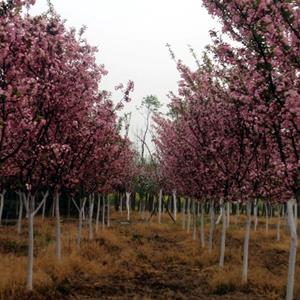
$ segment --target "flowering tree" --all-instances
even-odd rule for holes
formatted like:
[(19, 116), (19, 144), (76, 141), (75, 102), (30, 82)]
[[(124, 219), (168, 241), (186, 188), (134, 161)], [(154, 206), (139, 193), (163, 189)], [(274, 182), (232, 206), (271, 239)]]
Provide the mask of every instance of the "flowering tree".
[[(292, 197), (299, 198), (299, 92), (297, 88), (299, 80), (299, 8), (296, 1), (226, 1), (208, 0), (203, 2), (212, 14), (220, 17), (223, 23), (223, 31), (236, 41), (236, 47), (224, 42), (216, 32), (212, 32), (213, 42), (208, 54), (204, 56), (204, 64), (198, 63), (199, 70), (193, 72), (179, 62), (178, 67), (182, 77), (179, 88), (179, 96), (172, 95), (171, 109), (176, 120), (172, 121), (158, 120), (158, 144), (163, 170), (174, 183), (181, 182), (184, 192), (189, 195), (199, 192), (198, 196), (221, 199), (222, 203), (237, 198), (247, 202), (248, 219), (247, 223), (244, 250), (244, 264), (243, 279), (247, 281), (247, 269), (250, 217), (250, 202), (257, 198), (278, 202), (286, 201)], [(297, 238), (293, 218), (289, 215), (292, 239), (290, 257), (287, 299), (291, 299), (293, 292), (293, 281)], [(220, 265), (223, 266), (225, 243), (225, 229), (223, 225)], [(288, 200), (288, 212), (290, 215), (292, 202)], [(205, 191), (198, 185), (197, 180), (205, 187)], [(224, 208), (222, 209), (222, 218), (225, 222)], [(214, 63), (208, 58), (213, 55)]]
[[(73, 29), (69, 30), (59, 16), (52, 11), (47, 15), (33, 17), (22, 14), (22, 6), (34, 4), (34, 1), (9, 1), (1, 2), (0, 11), (1, 43), (0, 66), (0, 96), (1, 102), (0, 123), (0, 153), (2, 186), (14, 182), (11, 186), (21, 193), (29, 219), (29, 240), (27, 287), (32, 290), (33, 244), (33, 218), (51, 191), (55, 202), (56, 222), (56, 253), (59, 260), (61, 256), (61, 237), (59, 203), (59, 196), (64, 189), (73, 190), (84, 178), (94, 160), (103, 164), (102, 172), (96, 170), (94, 175), (97, 179), (97, 188), (102, 184), (102, 189), (110, 189), (117, 185), (115, 181), (103, 182), (104, 172), (113, 169), (109, 178), (120, 168), (120, 164), (116, 163), (124, 149), (121, 144), (128, 146), (127, 142), (122, 142), (117, 130), (116, 114), (111, 101), (107, 99), (107, 92), (99, 93), (98, 86), (100, 80), (106, 73), (103, 67), (96, 64), (95, 59), (96, 48), (90, 46), (83, 38), (83, 29), (78, 34)], [(124, 93), (124, 100), (128, 101), (133, 85), (131, 81)], [(41, 192), (45, 192), (42, 201), (35, 208), (35, 199)], [(87, 191), (92, 192), (86, 178), (85, 186)]]
[(297, 239), (296, 230), (290, 214), (292, 202), (291, 196), (299, 200), (300, 183), (299, 176), (299, 154), (300, 150), (299, 127), (300, 110), (299, 97), (299, 54), (300, 50), (299, 43), (300, 13), (298, 1), (261, 1), (257, 2), (245, 1), (231, 1), (205, 0), (204, 4), (208, 9), (210, 13), (220, 18), (223, 25), (223, 31), (229, 35), (232, 39), (239, 43), (239, 47), (233, 47), (218, 40), (217, 44), (220, 60), (238, 68), (240, 75), (235, 77), (232, 87), (234, 93), (251, 113), (247, 118), (256, 119), (256, 128), (258, 132), (265, 132), (269, 142), (275, 145), (273, 163), (278, 177), (284, 180), (285, 192), (281, 194), (281, 199), (288, 200), (289, 223), (291, 228), (291, 242), (288, 281), (286, 299), (293, 299), (293, 287)]

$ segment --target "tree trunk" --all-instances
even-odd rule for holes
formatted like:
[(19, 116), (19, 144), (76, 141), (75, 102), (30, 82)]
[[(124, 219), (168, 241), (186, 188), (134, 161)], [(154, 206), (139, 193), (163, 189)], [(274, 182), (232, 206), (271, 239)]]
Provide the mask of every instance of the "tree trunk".
[(269, 231), (269, 214), (268, 209), (268, 205), (266, 202), (265, 207), (266, 218), (266, 222), (265, 227), (266, 225), (265, 230), (267, 234)]
[(108, 196), (106, 196), (107, 200), (107, 227), (110, 227), (110, 205)]
[(182, 213), (182, 229), (185, 229), (186, 213), (186, 202), (185, 198), (183, 198)]
[(45, 216), (46, 202), (46, 201), (47, 200), (45, 200), (42, 207), (42, 219), (44, 222)]
[(131, 192), (126, 192), (126, 201), (127, 217), (127, 221), (130, 221), (130, 200)]
[(17, 233), (20, 235), (22, 231), (22, 223), (23, 207), (23, 198), (22, 200), (23, 195), (22, 193), (18, 193), (19, 195), (19, 209), (18, 216), (17, 229)]
[(298, 206), (297, 201), (295, 201), (294, 206), (294, 211), (295, 223), (296, 233), (298, 230), (297, 231), (298, 227), (297, 229), (298, 225)]
[(213, 242), (213, 238), (215, 223), (215, 216), (214, 207), (214, 203), (212, 200), (210, 207), (210, 224), (209, 241), (209, 246), (208, 244), (209, 253), (213, 252), (212, 251)]
[(142, 196), (140, 193), (139, 197), (140, 196), (138, 204), (138, 211), (141, 216), (142, 206)]
[(52, 215), (51, 213), (52, 217), (55, 217), (55, 199), (54, 199), (52, 207)]
[(55, 230), (56, 236), (56, 255), (58, 260), (61, 260), (61, 230), (60, 213), (59, 204), (60, 196), (58, 192), (56, 192), (55, 195), (55, 207), (56, 225), (56, 232)]
[(84, 209), (83, 208), (82, 217), (83, 221), (85, 221), (84, 223), (87, 224), (86, 221), (86, 210)]
[(249, 201), (246, 205), (246, 209), (247, 217), (245, 232), (244, 245), (243, 266), (242, 278), (244, 283), (246, 283), (248, 278), (248, 262), (249, 244), (250, 237), (251, 221), (251, 204)]
[(176, 190), (173, 190), (173, 209), (174, 213), (173, 214), (175, 222), (176, 222), (177, 218), (177, 203)]
[(196, 213), (196, 202), (195, 200), (191, 200), (193, 201), (193, 240), (196, 240), (196, 220), (197, 222)]
[(296, 228), (294, 220), (293, 211), (293, 204), (294, 200), (290, 200), (287, 202), (287, 206), (288, 224), (289, 222), (291, 240), (290, 247), (289, 259), (288, 274), (287, 289), (286, 296), (286, 300), (293, 300), (294, 283), (295, 269), (296, 262), (297, 244), (297, 235)]
[(159, 225), (161, 223), (161, 219), (162, 205), (162, 190), (161, 188), (159, 192), (158, 207), (158, 221)]
[(92, 240), (93, 238), (93, 219), (94, 203), (94, 194), (90, 194), (89, 197), (89, 240)]
[(6, 192), (6, 190), (3, 190), (2, 194), (1, 192), (0, 195), (0, 227), (2, 224), (2, 220), (4, 205), (4, 200)]
[(141, 217), (143, 221), (145, 217), (145, 211), (146, 199), (147, 195), (145, 196), (140, 200), (142, 201), (141, 204)]
[(222, 269), (224, 266), (225, 248), (226, 236), (226, 229), (227, 225), (226, 218), (226, 208), (225, 203), (222, 203), (221, 209), (222, 223), (221, 243), (221, 247), (220, 256), (219, 265)]
[(106, 228), (105, 227), (105, 197), (103, 194), (102, 199), (102, 229)]
[(227, 204), (227, 220), (226, 227), (229, 228), (230, 222), (230, 209), (231, 207), (229, 201)]
[(96, 232), (98, 232), (99, 226), (100, 209), (101, 201), (101, 196), (99, 193), (98, 195), (97, 210), (96, 215), (95, 228)]
[(204, 248), (205, 246), (205, 239), (204, 224), (204, 205), (202, 202), (201, 207), (201, 222), (200, 227), (201, 243), (201, 247)]
[(120, 207), (119, 208), (121, 216), (123, 215), (123, 194), (121, 194), (120, 199)]
[(32, 291), (33, 287), (33, 265), (34, 237), (34, 227), (33, 229), (34, 215), (33, 211), (34, 209), (34, 197), (30, 195), (28, 195), (28, 209), (27, 213), (28, 217), (28, 252), (27, 273), (27, 289)]
[(46, 199), (48, 195), (48, 191), (44, 196), (42, 201), (35, 210), (35, 198), (36, 197), (32, 196), (29, 192), (27, 197), (23, 193), (23, 198), (25, 206), (27, 217), (28, 215), (28, 253), (27, 270), (26, 285), (28, 290), (32, 290), (33, 288), (33, 263), (34, 255), (33, 257), (34, 245), (34, 228), (33, 226), (34, 222), (34, 218)]
[(82, 210), (80, 210), (79, 213), (79, 222), (78, 227), (77, 242), (77, 249), (80, 250), (81, 240), (82, 224), (83, 220), (82, 219)]
[[(81, 240), (82, 227), (83, 221), (83, 212), (85, 207), (86, 199), (86, 198), (82, 201), (80, 201), (81, 205), (78, 207), (77, 207), (79, 215), (78, 231), (77, 236), (77, 247), (78, 251), (80, 250)], [(74, 203), (76, 204), (75, 201)]]
[(277, 227), (276, 225), (277, 229), (276, 240), (279, 241), (280, 241), (280, 232), (281, 220), (280, 205), (278, 205), (277, 214), (278, 212), (277, 219)]
[(134, 211), (135, 211), (136, 205), (136, 193), (133, 193), (132, 195), (131, 206), (131, 210)]
[(258, 219), (257, 213), (258, 209), (258, 205), (257, 201), (255, 201), (254, 208), (254, 231), (258, 230), (257, 229)]
[(191, 200), (192, 199), (188, 198), (187, 207), (187, 215), (188, 213), (187, 220), (187, 233), (191, 232), (190, 231), (191, 216), (190, 212)]

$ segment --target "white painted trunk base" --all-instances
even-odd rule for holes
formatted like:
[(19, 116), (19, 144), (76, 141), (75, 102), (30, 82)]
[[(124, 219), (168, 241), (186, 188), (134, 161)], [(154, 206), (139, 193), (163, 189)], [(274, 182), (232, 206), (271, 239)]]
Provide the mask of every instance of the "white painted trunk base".
[(243, 264), (242, 279), (244, 283), (246, 283), (248, 279), (248, 264), (249, 258), (248, 260), (249, 246), (250, 235), (251, 225), (251, 204), (249, 201), (246, 205), (246, 212), (247, 216), (245, 232), (243, 256)]
[(17, 229), (17, 233), (20, 235), (22, 232), (22, 225), (23, 209), (23, 193), (19, 192), (18, 194), (19, 198), (19, 205), (18, 214)]
[(295, 269), (296, 263), (297, 245), (298, 241), (296, 229), (294, 216), (293, 212), (293, 208), (294, 200), (289, 200), (287, 203), (287, 211), (288, 221), (290, 229), (290, 233), (291, 239), (289, 256), (288, 275), (287, 287), (286, 296), (286, 300), (293, 300), (294, 286)]
[(174, 207), (173, 211), (173, 215), (175, 222), (177, 219), (177, 201), (176, 190), (173, 190), (173, 207)]
[(182, 211), (182, 229), (185, 229), (186, 217), (186, 202), (185, 198), (183, 198)]
[(110, 227), (111, 226), (110, 221), (110, 205), (108, 197), (107, 198), (107, 227)]
[(48, 191), (44, 196), (42, 202), (37, 206), (39, 207), (35, 208), (35, 197), (33, 196), (29, 193), (27, 197), (23, 193), (23, 198), (27, 216), (28, 218), (28, 248), (27, 265), (26, 286), (28, 290), (32, 290), (33, 288), (33, 270), (34, 248), (34, 218), (37, 213), (45, 201), (48, 196)]
[(188, 198), (187, 207), (187, 233), (191, 232), (190, 231), (191, 221), (191, 213), (190, 208), (191, 204), (191, 200), (192, 199)]
[(298, 230), (298, 205), (296, 200), (295, 199), (294, 207), (294, 211), (295, 225), (296, 233)]
[(222, 204), (221, 208), (222, 224), (221, 241), (220, 258), (219, 263), (219, 265), (222, 269), (224, 266), (225, 251), (226, 235), (226, 230), (227, 226), (226, 217), (225, 204)]
[(94, 236), (93, 229), (93, 219), (94, 203), (94, 194), (91, 194), (89, 197), (89, 240), (92, 240)]
[(210, 225), (209, 236), (208, 249), (210, 254), (212, 251), (213, 241), (213, 237), (215, 225), (215, 217), (214, 204), (215, 203), (211, 202), (210, 209)]
[(193, 200), (192, 204), (193, 208), (192, 206), (193, 214), (193, 237), (192, 235), (194, 241), (195, 239), (196, 241), (196, 228), (197, 230), (196, 223), (197, 220), (196, 215), (196, 202), (197, 201)]
[(269, 231), (269, 215), (268, 206), (269, 205), (265, 204), (266, 217), (265, 230), (267, 234)]
[(258, 220), (257, 214), (258, 210), (258, 205), (257, 201), (255, 201), (254, 210), (254, 231), (255, 231), (257, 230)]
[(131, 194), (130, 192), (126, 192), (126, 203), (127, 217), (127, 221), (130, 221), (130, 198)]
[(104, 229), (106, 224), (105, 223), (105, 198), (106, 197), (102, 196), (102, 229)]
[(159, 192), (158, 207), (158, 222), (160, 225), (161, 221), (162, 205), (162, 190), (161, 188)]
[(56, 240), (56, 256), (58, 260), (61, 260), (61, 228), (60, 217), (60, 213), (59, 204), (60, 196), (58, 192), (56, 192), (55, 195), (54, 199), (55, 203), (55, 208), (56, 226), (55, 230)]
[[(42, 209), (42, 219), (44, 222), (45, 217), (46, 203), (47, 199), (46, 199), (43, 204)], [(44, 196), (46, 194), (43, 194), (43, 198)]]
[(97, 210), (96, 214), (95, 227), (95, 231), (98, 232), (99, 228), (99, 222), (100, 212), (101, 202), (101, 198), (100, 194), (98, 194), (97, 203)]
[(230, 215), (231, 207), (229, 201), (227, 204), (227, 215), (226, 222), (227, 220), (226, 225), (226, 227), (229, 228), (230, 224)]
[[(28, 290), (32, 290), (33, 288), (33, 264), (34, 238), (34, 230), (33, 226), (34, 220), (34, 215), (32, 211), (31, 211), (29, 212), (28, 213), (28, 252), (27, 271), (27, 288)], [(30, 200), (29, 200), (30, 202), (32, 201)], [(32, 206), (32, 204), (29, 205)]]
[(80, 250), (81, 242), (81, 237), (82, 227), (83, 219), (82, 217), (83, 213), (81, 208), (79, 211), (79, 221), (78, 226), (77, 241), (77, 249)]
[(204, 226), (205, 228), (204, 219), (204, 205), (202, 202), (201, 207), (201, 216), (200, 231), (201, 247), (204, 248), (205, 246), (205, 231)]
[(277, 213), (277, 218), (276, 233), (276, 241), (280, 241), (280, 234), (281, 220), (280, 207), (278, 204)]

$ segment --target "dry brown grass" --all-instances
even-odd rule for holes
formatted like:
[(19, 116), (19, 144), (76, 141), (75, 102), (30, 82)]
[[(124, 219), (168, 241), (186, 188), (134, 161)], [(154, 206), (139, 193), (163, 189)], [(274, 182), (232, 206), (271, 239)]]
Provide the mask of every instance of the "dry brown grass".
[[(283, 299), (286, 284), (289, 242), (288, 232), (282, 226), (280, 242), (276, 242), (275, 220), (270, 220), (269, 233), (265, 233), (264, 220), (260, 220), (258, 231), (251, 233), (249, 268), (249, 281), (245, 285), (241, 281), (244, 218), (237, 219), (232, 216), (230, 228), (227, 233), (225, 266), (222, 271), (218, 266), (220, 235), (220, 224), (216, 229), (213, 251), (210, 255), (206, 249), (201, 249), (199, 240), (193, 241), (190, 234), (181, 229), (181, 225), (174, 225), (167, 216), (163, 216), (163, 224), (157, 224), (155, 215), (150, 223), (144, 222), (136, 213), (130, 225), (120, 224), (121, 217), (115, 212), (112, 217), (112, 228), (98, 231), (93, 241), (87, 241), (87, 228), (84, 227), (82, 246), (79, 253), (76, 249), (76, 220), (64, 221), (62, 225), (63, 239), (63, 259), (59, 263), (54, 256), (54, 220), (43, 221), (36, 219), (35, 226), (34, 292), (28, 293), (25, 288), (26, 266), (26, 227), (21, 237), (17, 236), (15, 228), (11, 226), (0, 228), (0, 300), (19, 299), (155, 299), (260, 299), (276, 300)], [(300, 299), (300, 255), (298, 255), (296, 278), (295, 299)], [(208, 233), (208, 225), (206, 226), (206, 238)]]

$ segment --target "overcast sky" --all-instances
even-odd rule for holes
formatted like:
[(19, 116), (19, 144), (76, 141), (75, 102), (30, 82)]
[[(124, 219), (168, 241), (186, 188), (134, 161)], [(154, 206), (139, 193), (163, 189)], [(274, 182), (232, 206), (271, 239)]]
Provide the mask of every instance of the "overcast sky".
[[(113, 91), (115, 86), (121, 82), (125, 83), (130, 79), (135, 82), (135, 91), (133, 95), (133, 102), (128, 109), (133, 111), (132, 133), (142, 124), (141, 118), (134, 108), (141, 103), (142, 98), (150, 94), (155, 94), (164, 104), (168, 101), (166, 95), (170, 90), (177, 92), (178, 73), (166, 47), (166, 43), (170, 44), (177, 57), (182, 59), (187, 64), (193, 66), (194, 62), (188, 49), (187, 44), (191, 45), (200, 56), (206, 45), (210, 43), (209, 30), (217, 26), (216, 21), (211, 18), (202, 6), (201, 0), (73, 0), (51, 0), (56, 10), (66, 21), (68, 26), (79, 28), (83, 25), (87, 25), (86, 37), (90, 44), (97, 46), (99, 50), (97, 57), (99, 63), (104, 64), (109, 73), (102, 83), (102, 88)], [(47, 0), (37, 0), (33, 12), (42, 12), (47, 10)]]

